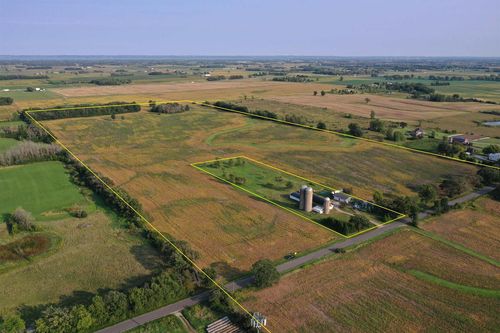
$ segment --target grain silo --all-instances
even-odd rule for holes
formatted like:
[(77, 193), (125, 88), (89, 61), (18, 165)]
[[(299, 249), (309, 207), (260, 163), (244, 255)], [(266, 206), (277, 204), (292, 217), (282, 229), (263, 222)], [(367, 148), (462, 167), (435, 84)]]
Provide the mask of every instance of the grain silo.
[(331, 201), (329, 197), (326, 197), (324, 200), (324, 205), (323, 210), (324, 214), (329, 214), (330, 210), (330, 203)]
[(304, 206), (305, 200), (305, 191), (307, 187), (308, 186), (304, 185), (300, 188), (300, 195), (299, 208), (300, 210), (304, 210), (305, 208), (305, 204)]
[(304, 209), (306, 212), (310, 212), (312, 211), (313, 197), (313, 189), (310, 187), (305, 188)]

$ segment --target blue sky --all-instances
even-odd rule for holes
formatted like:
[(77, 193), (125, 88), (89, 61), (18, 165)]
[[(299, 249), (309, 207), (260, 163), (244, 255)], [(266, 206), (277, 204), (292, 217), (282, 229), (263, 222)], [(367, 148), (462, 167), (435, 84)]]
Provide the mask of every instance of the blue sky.
[(500, 0), (238, 0), (16, 0), (0, 0), (0, 55), (314, 55), (337, 56), (500, 56)]

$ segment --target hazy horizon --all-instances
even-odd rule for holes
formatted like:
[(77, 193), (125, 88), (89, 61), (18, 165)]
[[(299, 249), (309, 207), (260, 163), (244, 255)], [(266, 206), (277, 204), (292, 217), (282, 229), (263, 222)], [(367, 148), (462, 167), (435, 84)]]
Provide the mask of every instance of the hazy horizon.
[(483, 57), (500, 57), (500, 11), (496, 0), (476, 0), (472, 6), (468, 0), (413, 0), (405, 1), (387, 0), (383, 1), (357, 0), (349, 2), (321, 0), (302, 1), (296, 0), (245, 0), (235, 1), (227, 0), (209, 1), (151, 0), (141, 3), (134, 0), (84, 1), (44, 0), (36, 2), (21, 0), (0, 3), (0, 28), (2, 32), (1, 56), (60, 56), (106, 56), (263, 57), (271, 56), (286, 57)]

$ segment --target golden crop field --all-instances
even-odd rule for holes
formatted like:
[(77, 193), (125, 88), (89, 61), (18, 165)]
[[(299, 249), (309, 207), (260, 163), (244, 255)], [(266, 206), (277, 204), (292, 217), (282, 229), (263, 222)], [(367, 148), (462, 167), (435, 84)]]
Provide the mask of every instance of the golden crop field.
[[(498, 294), (500, 290), (500, 269), (464, 253), (415, 233), (407, 229), (353, 251), (286, 275), (275, 286), (257, 291), (245, 291), (240, 295), (244, 305), (253, 311), (259, 311), (267, 316), (269, 329), (274, 332), (301, 332), (308, 331), (321, 332), (344, 331), (356, 332), (449, 331), (492, 331), (500, 324), (496, 311), (500, 305)], [(497, 297), (479, 296), (480, 290), (485, 290), (490, 294), (496, 293)], [(443, 281), (452, 283), (452, 287), (443, 285)], [(420, 278), (419, 271), (427, 278)]]
[[(159, 115), (146, 112), (125, 115), (113, 121), (108, 117), (67, 119), (45, 122), (58, 138), (95, 170), (110, 178), (140, 201), (155, 225), (162, 231), (189, 242), (202, 256), (200, 262), (203, 266), (214, 264), (228, 277), (246, 270), (257, 260), (262, 258), (279, 259), (289, 252), (305, 251), (337, 239), (332, 233), (239, 191), (191, 167), (191, 163), (222, 157), (245, 155), (333, 187), (353, 187), (356, 195), (366, 199), (370, 199), (374, 190), (390, 193), (411, 194), (415, 185), (427, 182), (435, 182), (448, 173), (472, 174), (477, 170), (471, 166), (328, 134), (279, 124), (193, 105), (189, 112), (167, 115)], [(433, 164), (432, 171), (427, 167), (431, 160)], [(375, 167), (382, 162), (383, 168)]]
[[(367, 94), (345, 95), (340, 95), (328, 94), (324, 96), (313, 96), (311, 92), (306, 92), (293, 95), (269, 97), (278, 101), (302, 105), (314, 106), (326, 108), (332, 111), (344, 113), (348, 113), (359, 116), (368, 117), (373, 110), (379, 118), (387, 120), (416, 122), (420, 120), (427, 120), (446, 116), (450, 117), (483, 110), (494, 110), (499, 108), (494, 105), (490, 105), (481, 103), (435, 102), (422, 101), (397, 97), (373, 95)], [(365, 102), (365, 98), (370, 98), (370, 103)]]
[(465, 245), (465, 246), (488, 256), (496, 260), (500, 260), (500, 242), (498, 238), (500, 234), (500, 205), (494, 200), (487, 198), (481, 198), (473, 203), (471, 207), (452, 211), (439, 217), (435, 217), (423, 224), (423, 229), (436, 233), (449, 240)]

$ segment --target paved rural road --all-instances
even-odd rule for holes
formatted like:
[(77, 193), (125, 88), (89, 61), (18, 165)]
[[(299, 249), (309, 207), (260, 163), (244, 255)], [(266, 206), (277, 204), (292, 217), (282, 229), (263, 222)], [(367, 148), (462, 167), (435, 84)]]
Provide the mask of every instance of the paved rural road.
[[(388, 224), (355, 237), (328, 246), (303, 256), (286, 262), (277, 266), (277, 269), (280, 273), (295, 269), (303, 265), (313, 262), (331, 254), (337, 249), (359, 244), (390, 231), (402, 227), (411, 221), (408, 217), (404, 219)], [(187, 307), (189, 307), (208, 299), (211, 292), (207, 291), (155, 310), (135, 317), (98, 331), (95, 333), (121, 333), (139, 326), (182, 310)], [(449, 201), (450, 206), (475, 199), (494, 190), (494, 187), (485, 187), (459, 198)], [(232, 292), (250, 285), (253, 281), (253, 277), (246, 277), (229, 283), (224, 286), (228, 292)], [(420, 219), (428, 216), (432, 212), (428, 211), (419, 214)]]

